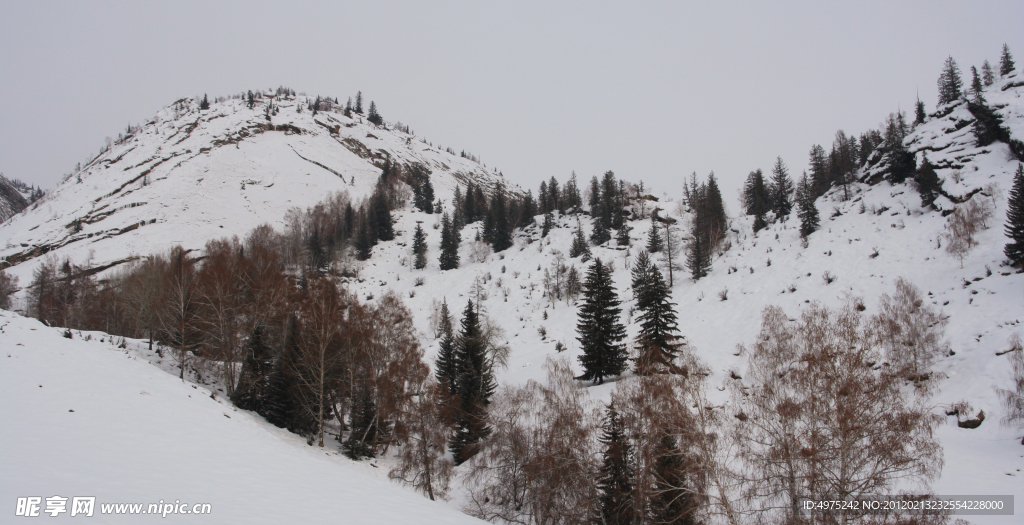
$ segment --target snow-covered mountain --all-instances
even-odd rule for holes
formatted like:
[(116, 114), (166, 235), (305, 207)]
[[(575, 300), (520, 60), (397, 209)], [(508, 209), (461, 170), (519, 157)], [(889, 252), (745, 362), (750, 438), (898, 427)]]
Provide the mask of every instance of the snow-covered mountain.
[(0, 173), (0, 224), (27, 207), (29, 203), (26, 198), (13, 183)]
[(111, 144), (22, 213), (0, 227), (0, 259), (25, 283), (32, 273), (24, 263), (47, 252), (87, 267), (107, 266), (129, 258), (159, 252), (179, 243), (187, 249), (201, 249), (207, 239), (244, 233), (263, 222), (282, 228), (287, 210), (310, 207), (337, 191), (347, 191), (354, 200), (370, 195), (386, 161), (406, 167), (417, 164), (430, 172), (437, 197), (448, 200), (456, 183), (472, 182), (490, 189), (501, 177), (474, 160), (449, 153), (415, 136), (391, 127), (374, 125), (357, 113), (350, 118), (337, 111), (310, 112), (307, 97), (258, 93), (252, 108), (241, 98), (212, 102), (209, 109), (201, 110), (199, 101), (184, 98), (159, 111), (154, 117)]
[[(836, 188), (817, 200), (822, 227), (803, 242), (796, 214), (754, 234), (750, 217), (734, 216), (726, 244), (714, 258), (711, 274), (693, 283), (684, 270), (676, 270), (673, 289), (681, 331), (697, 355), (710, 366), (713, 402), (728, 402), (726, 383), (744, 375), (747, 356), (736, 347), (756, 341), (761, 311), (768, 305), (780, 305), (792, 319), (811, 301), (835, 307), (854, 297), (862, 297), (866, 315), (877, 313), (880, 295), (893, 293), (899, 276), (919, 287), (930, 306), (949, 318), (945, 334), (953, 353), (937, 361), (935, 370), (946, 375), (933, 399), (937, 411), (964, 400), (988, 416), (978, 429), (959, 428), (952, 417), (937, 431), (945, 451), (945, 468), (932, 489), (939, 494), (1012, 494), (1024, 499), (1024, 459), (1020, 451), (1020, 430), (999, 426), (1002, 409), (993, 387), (1010, 387), (1007, 343), (1024, 318), (1024, 275), (1005, 265), (1003, 226), (1016, 159), (1004, 142), (977, 147), (971, 124), (974, 118), (963, 101), (942, 108), (906, 136), (905, 146), (935, 165), (944, 193), (931, 208), (923, 207), (913, 182), (893, 185), (867, 172), (845, 192)], [(499, 177), (476, 162), (446, 153), (402, 132), (385, 130), (333, 113), (298, 113), (295, 100), (282, 100), (268, 124), (263, 107), (249, 109), (237, 99), (201, 111), (190, 101), (179, 101), (65, 181), (40, 202), (1, 226), (2, 253), (25, 284), (31, 276), (32, 258), (48, 250), (97, 266), (166, 249), (174, 243), (200, 249), (208, 238), (244, 233), (261, 222), (280, 226), (288, 208), (311, 206), (332, 191), (346, 190), (356, 197), (370, 193), (384, 158), (429, 166), (438, 196), (448, 202), (455, 185), (470, 179), (490, 187)], [(567, 256), (577, 222), (589, 233), (589, 216), (557, 216), (555, 228), (543, 239), (537, 226), (516, 233), (515, 246), (497, 254), (473, 238), (479, 224), (469, 225), (462, 235), (459, 270), (438, 270), (439, 217), (408, 207), (394, 211), (396, 240), (378, 244), (355, 278), (346, 278), (348, 289), (369, 302), (392, 289), (409, 305), (430, 361), (438, 350), (430, 318), (444, 299), (457, 314), (469, 298), (480, 300), (485, 316), (503, 329), (510, 351), (508, 365), (496, 374), (500, 383), (519, 384), (544, 378), (543, 362), (550, 357), (567, 358), (580, 373), (575, 304), (545, 296), (544, 275), (560, 262), (582, 269), (589, 264)], [(948, 215), (956, 206), (974, 199), (989, 201), (993, 214), (962, 261), (945, 252)], [(644, 243), (650, 220), (635, 218), (630, 247), (592, 246), (593, 256), (611, 262), (631, 338), (636, 332), (628, 266)], [(1013, 138), (1024, 139), (1024, 81), (1011, 74), (987, 89), (984, 95)], [(412, 270), (411, 231), (422, 221), (429, 248), (427, 268)], [(646, 203), (677, 224), (683, 235), (691, 215), (672, 199)], [(590, 396), (607, 402), (615, 384), (587, 387)], [(973, 522), (1014, 523), (999, 516)]]

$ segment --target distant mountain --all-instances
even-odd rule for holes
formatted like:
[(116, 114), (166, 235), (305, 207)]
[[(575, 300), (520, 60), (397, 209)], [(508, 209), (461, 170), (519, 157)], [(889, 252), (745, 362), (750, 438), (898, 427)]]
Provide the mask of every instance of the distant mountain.
[[(452, 153), (402, 130), (405, 126), (374, 125), (359, 113), (347, 118), (339, 108), (325, 103), (313, 114), (310, 97), (257, 92), (251, 108), (246, 100), (238, 98), (211, 103), (209, 109), (200, 109), (200, 100), (180, 99), (103, 148), (100, 154), (69, 176), (17, 218), (0, 226), (0, 265), (26, 280), (32, 272), (22, 264), (49, 252), (85, 267), (105, 266), (180, 244), (189, 249), (201, 249), (209, 238), (243, 234), (263, 222), (282, 228), (287, 210), (313, 206), (334, 192), (346, 191), (356, 201), (371, 194), (386, 162), (407, 170), (416, 164), (430, 175), (437, 197), (448, 201), (457, 182), (491, 188), (502, 178), (469, 156)], [(0, 217), (6, 218), (27, 204), (16, 191), (11, 191), (11, 202)]]

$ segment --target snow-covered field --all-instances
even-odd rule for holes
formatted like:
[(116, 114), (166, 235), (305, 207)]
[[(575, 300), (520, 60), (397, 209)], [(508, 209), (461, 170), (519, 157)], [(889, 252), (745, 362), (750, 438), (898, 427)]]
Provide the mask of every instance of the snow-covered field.
[(480, 523), (475, 519), (386, 480), (360, 472), (334, 451), (305, 446), (304, 440), (266, 423), (257, 415), (236, 410), (224, 399), (212, 399), (210, 390), (187, 383), (105, 340), (65, 339), (59, 330), (6, 311), (0, 311), (0, 473), (0, 522), (12, 523), (18, 497), (42, 497), (44, 512), (47, 497), (68, 497), (67, 510), (58, 517), (70, 518), (72, 497), (96, 497), (92, 523), (135, 523), (152, 521), (157, 516), (101, 515), (101, 504), (111, 503), (159, 503), (210, 503), (210, 515), (170, 514), (167, 519), (183, 523), (446, 523)]

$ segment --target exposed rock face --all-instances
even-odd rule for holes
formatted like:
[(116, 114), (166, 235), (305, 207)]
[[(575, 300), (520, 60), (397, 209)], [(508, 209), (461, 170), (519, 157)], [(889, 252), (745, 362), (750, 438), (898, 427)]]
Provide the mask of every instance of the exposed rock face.
[(17, 188), (6, 178), (0, 174), (0, 222), (5, 221), (28, 206), (28, 202)]

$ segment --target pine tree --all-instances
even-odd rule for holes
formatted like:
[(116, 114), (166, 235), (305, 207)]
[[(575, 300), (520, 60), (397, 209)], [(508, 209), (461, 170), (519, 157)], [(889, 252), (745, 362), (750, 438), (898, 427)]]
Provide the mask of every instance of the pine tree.
[(555, 211), (563, 212), (565, 208), (563, 200), (560, 194), (560, 188), (559, 183), (553, 175), (548, 184), (548, 195), (550, 207), (550, 210)]
[(497, 253), (505, 250), (513, 246), (512, 229), (513, 226), (509, 220), (508, 209), (504, 187), (499, 183), (495, 189), (491, 202), (489, 213), (490, 222), (492, 229), (490, 238), (493, 251)]
[(988, 60), (985, 60), (982, 67), (982, 76), (983, 82), (985, 86), (990, 86), (994, 84), (995, 78), (993, 70), (991, 65)]
[(547, 184), (547, 181), (541, 181), (539, 188), (538, 197), (538, 203), (541, 213), (546, 213), (552, 210)]
[(777, 160), (773, 168), (772, 199), (772, 209), (778, 219), (783, 219), (789, 215), (792, 209), (792, 204), (791, 195), (793, 191), (793, 184), (788, 174), (788, 170), (781, 158), (777, 156)]
[(231, 397), (236, 406), (242, 409), (254, 411), (260, 413), (264, 411), (264, 404), (267, 400), (270, 376), (273, 370), (273, 357), (266, 343), (263, 326), (258, 323), (253, 329), (248, 340), (237, 387), (233, 391)]
[(585, 371), (578, 379), (592, 381), (597, 384), (602, 384), (605, 378), (621, 374), (625, 367), (627, 356), (625, 347), (621, 342), (625, 337), (625, 329), (620, 320), (620, 303), (609, 271), (602, 263), (600, 259), (596, 259), (588, 271), (583, 287), (584, 301), (579, 310), (577, 329), (578, 336), (583, 352), (579, 359)]
[(1013, 265), (1019, 267), (1024, 265), (1024, 165), (1019, 164), (1014, 177), (1014, 182), (1008, 200), (1007, 222), (1005, 228), (1005, 233), (1012, 240), (1004, 247), (1004, 253), (1010, 260)]
[(249, 109), (253, 109), (255, 104), (254, 96), (252, 91), (250, 90), (249, 89), (247, 96), (247, 106)]
[(592, 217), (592, 230), (590, 240), (595, 246), (599, 246), (607, 242), (611, 239), (610, 232), (605, 226), (605, 222), (601, 216)]
[(631, 241), (630, 236), (630, 230), (633, 229), (629, 226), (628, 221), (624, 220), (618, 229), (616, 235), (616, 244), (619, 246), (629, 246)]
[[(765, 215), (771, 208), (771, 200), (770, 193), (764, 179), (763, 172), (759, 169), (749, 174), (744, 187), (744, 199), (746, 206), (746, 213), (755, 217), (753, 228), (755, 233), (768, 225), (765, 219)], [(827, 172), (827, 165), (823, 165), (824, 171), (822, 175), (823, 179), (823, 187), (827, 189)], [(816, 147), (821, 150), (822, 159), (824, 157), (824, 150), (819, 146)], [(813, 157), (814, 153), (812, 148), (812, 169), (814, 169)]]
[(648, 232), (646, 248), (648, 253), (659, 253), (663, 248), (663, 241), (660, 234), (657, 213), (657, 208), (652, 212), (651, 219), (651, 225)]
[(207, 95), (205, 93), (204, 96), (200, 103), (200, 105), (199, 109), (202, 110), (207, 110), (210, 108), (210, 104), (208, 101)]
[(796, 197), (798, 208), (798, 215), (801, 221), (801, 237), (805, 238), (819, 228), (819, 216), (815, 202), (816, 200), (810, 180), (805, 172), (798, 185)]
[(605, 525), (633, 525), (639, 514), (633, 499), (634, 460), (632, 449), (621, 418), (613, 404), (608, 406), (604, 420), (600, 442), (604, 447), (602, 455), (602, 465), (598, 473), (597, 487), (599, 504), (596, 522)]
[(369, 219), (373, 221), (373, 229), (375, 236), (375, 240), (386, 241), (394, 240), (394, 233), (391, 214), (387, 199), (386, 193), (385, 184), (378, 184), (377, 188), (371, 198), (370, 205), (370, 215)]
[(532, 190), (528, 190), (527, 193), (523, 199), (520, 211), (520, 218), (517, 225), (519, 228), (524, 228), (534, 223), (534, 219), (537, 214), (537, 206), (532, 194)]
[(708, 217), (709, 227), (712, 243), (716, 245), (725, 238), (728, 225), (728, 220), (725, 210), (722, 195), (713, 172), (711, 172), (708, 177), (706, 188), (702, 196), (702, 204)]
[(675, 304), (670, 301), (670, 289), (656, 265), (649, 265), (646, 277), (639, 288), (634, 287), (634, 294), (637, 298), (637, 307), (640, 312), (639, 318), (640, 330), (637, 339), (638, 354), (635, 364), (635, 370), (638, 375), (647, 375), (664, 372), (679, 373), (679, 369), (674, 362), (683, 344), (678, 334), (677, 316), (674, 308)]
[(544, 215), (544, 220), (542, 225), (542, 229), (541, 236), (543, 238), (547, 236), (550, 231), (554, 227), (553, 216), (551, 211), (547, 211)]
[(927, 117), (924, 103), (918, 98), (915, 105), (915, 126), (924, 123)]
[(360, 215), (359, 225), (355, 238), (356, 259), (362, 261), (368, 260), (371, 256), (374, 243), (373, 235), (371, 231), (370, 220), (365, 210)]
[(708, 275), (711, 270), (711, 255), (707, 240), (704, 235), (699, 221), (695, 220), (691, 230), (691, 235), (692, 239), (688, 248), (686, 264), (691, 273), (691, 278), (695, 281)]
[(648, 288), (650, 281), (650, 275), (653, 265), (649, 253), (645, 250), (641, 250), (637, 255), (633, 262), (631, 270), (631, 285), (637, 310), (642, 310), (646, 309), (648, 305), (647, 300), (652, 296), (648, 292)]
[(457, 240), (457, 233), (446, 211), (442, 217), (442, 226), (439, 264), (440, 270), (449, 270), (459, 268), (459, 257), (458, 250), (459, 244)]
[(297, 318), (293, 315), (289, 317), (282, 354), (275, 365), (269, 381), (266, 401), (263, 404), (264, 411), (262, 415), (271, 423), (300, 435), (311, 435), (317, 426), (307, 411), (301, 409), (300, 392), (304, 387), (294, 373), (300, 360), (299, 348), (302, 331)]
[(974, 98), (974, 102), (977, 104), (985, 104), (986, 102), (983, 95), (983, 85), (977, 69), (975, 66), (971, 66), (972, 75), (971, 92)]
[(1013, 72), (1016, 67), (1009, 49), (1008, 45), (1004, 43), (1000, 59), (1000, 76), (1005, 76)]
[(414, 269), (422, 269), (426, 267), (427, 261), (426, 257), (427, 249), (426, 236), (419, 222), (417, 224), (414, 233), (412, 249), (415, 257), (414, 264)]
[(655, 448), (654, 476), (655, 480), (654, 492), (649, 505), (652, 523), (679, 525), (694, 525), (699, 523), (696, 514), (698, 506), (693, 490), (688, 485), (686, 473), (688, 465), (684, 455), (680, 451), (675, 437), (665, 434)]
[(379, 126), (383, 124), (383, 119), (379, 114), (375, 105), (375, 102), (371, 101), (367, 117), (367, 121)]
[(458, 378), (456, 383), (459, 401), (458, 411), (455, 418), (455, 428), (449, 447), (453, 454), (456, 466), (461, 464), (476, 453), (479, 442), (490, 434), (491, 430), (488, 424), (487, 405), (496, 388), (492, 372), (487, 356), (487, 349), (480, 325), (479, 317), (473, 302), (469, 300), (463, 316), (461, 330), (456, 346), (456, 359)]
[(961, 96), (962, 83), (960, 71), (954, 59), (950, 56), (946, 60), (941, 74), (938, 80), (938, 90), (939, 96), (938, 105), (941, 106), (959, 100)]
[(354, 111), (359, 114), (363, 114), (363, 106), (361, 90), (357, 92), (357, 93)]
[(922, 164), (916, 173), (915, 180), (921, 199), (921, 203), (922, 207), (931, 207), (938, 196), (941, 184), (933, 165), (924, 157)]
[(577, 228), (573, 238), (569, 253), (570, 258), (582, 257), (581, 261), (585, 262), (589, 260), (591, 256), (590, 249), (580, 223), (577, 219)]
[(435, 366), (435, 374), (439, 383), (446, 388), (449, 395), (453, 396), (457, 394), (457, 367), (455, 351), (455, 340), (451, 317), (446, 300), (441, 305), (439, 328), (440, 336), (439, 348)]
[(343, 449), (347, 457), (356, 460), (375, 457), (375, 446), (378, 428), (377, 419), (377, 409), (370, 386), (362, 380), (354, 393), (354, 398), (351, 403), (350, 422), (350, 431), (348, 439), (343, 443)]

